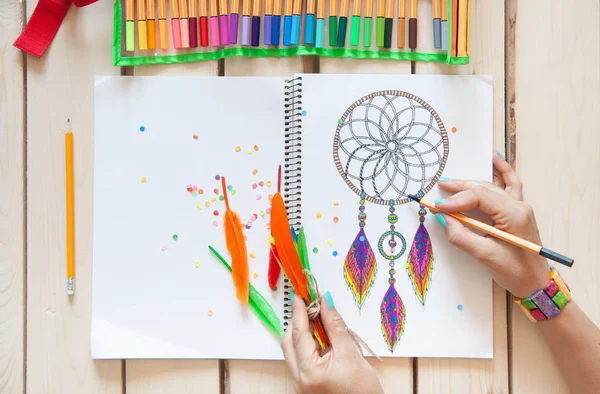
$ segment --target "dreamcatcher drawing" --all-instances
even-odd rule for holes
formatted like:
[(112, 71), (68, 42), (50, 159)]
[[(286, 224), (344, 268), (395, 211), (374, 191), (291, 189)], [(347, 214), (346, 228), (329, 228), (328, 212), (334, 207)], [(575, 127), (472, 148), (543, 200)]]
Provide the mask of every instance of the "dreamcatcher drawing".
[[(418, 97), (403, 91), (388, 90), (372, 93), (358, 100), (349, 107), (338, 122), (333, 145), (333, 155), (336, 168), (350, 189), (360, 197), (358, 220), (359, 231), (348, 252), (343, 267), (345, 280), (359, 309), (363, 306), (374, 281), (377, 271), (375, 254), (365, 231), (367, 215), (364, 203), (368, 202), (389, 207), (388, 221), (389, 229), (380, 236), (377, 244), (380, 255), (389, 261), (389, 287), (383, 298), (380, 308), (382, 333), (390, 351), (394, 351), (405, 329), (406, 309), (395, 287), (396, 262), (405, 253), (407, 245), (404, 236), (396, 230), (397, 217), (396, 206), (409, 202), (408, 194), (425, 195), (434, 185), (441, 175), (448, 157), (449, 145), (445, 127), (436, 112), (425, 102)], [(414, 291), (420, 302), (424, 305), (431, 278), (434, 259), (431, 240), (424, 224), (426, 212), (422, 205), (418, 211), (420, 223), (413, 240), (405, 266)]]

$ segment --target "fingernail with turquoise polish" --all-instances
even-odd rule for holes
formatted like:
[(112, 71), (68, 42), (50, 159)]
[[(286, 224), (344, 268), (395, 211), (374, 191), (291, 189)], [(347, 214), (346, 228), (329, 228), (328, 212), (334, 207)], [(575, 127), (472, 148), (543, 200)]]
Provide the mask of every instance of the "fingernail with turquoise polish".
[(333, 309), (334, 308), (335, 308), (334, 302), (331, 295), (329, 291), (327, 291), (324, 295), (324, 297), (329, 308)]
[(448, 200), (445, 198), (441, 198), (443, 199), (438, 199), (433, 202), (437, 205), (438, 204), (442, 204), (446, 202)]
[(292, 303), (294, 302), (295, 296), (295, 292), (292, 290), (290, 293), (290, 298)]
[(452, 181), (450, 180), (452, 179), (444, 176), (440, 176), (439, 179), (439, 181), (446, 182)]
[(496, 150), (497, 155), (501, 157), (503, 160), (505, 159), (502, 153), (498, 150)]
[(445, 228), (447, 224), (446, 220), (443, 215), (438, 213), (434, 215), (440, 225), (444, 228)]

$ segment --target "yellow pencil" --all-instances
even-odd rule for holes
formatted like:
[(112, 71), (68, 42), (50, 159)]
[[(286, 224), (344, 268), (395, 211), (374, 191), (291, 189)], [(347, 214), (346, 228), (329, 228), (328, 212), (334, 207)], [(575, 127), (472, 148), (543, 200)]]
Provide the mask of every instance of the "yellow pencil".
[(137, 0), (137, 7), (138, 29), (138, 42), (140, 50), (148, 50), (147, 43), (148, 35), (147, 30), (146, 7), (145, 0)]
[(66, 236), (67, 240), (66, 244), (67, 248), (67, 294), (71, 296), (74, 292), (74, 191), (73, 168), (73, 135), (72, 135), (70, 119), (67, 119), (67, 132), (65, 135), (65, 147), (66, 169), (66, 222), (67, 231)]

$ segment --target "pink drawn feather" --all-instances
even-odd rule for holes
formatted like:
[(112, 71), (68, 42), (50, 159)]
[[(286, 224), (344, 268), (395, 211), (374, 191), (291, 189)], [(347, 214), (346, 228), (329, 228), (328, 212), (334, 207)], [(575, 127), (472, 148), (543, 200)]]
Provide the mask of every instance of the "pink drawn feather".
[(367, 297), (375, 278), (376, 272), (376, 259), (373, 251), (362, 227), (354, 240), (346, 256), (343, 268), (345, 280), (353, 295), (358, 308), (361, 309)]
[(405, 328), (405, 321), (406, 311), (403, 303), (393, 284), (391, 284), (386, 293), (381, 304), (380, 313), (381, 311), (381, 319), (382, 333), (386, 342), (390, 352), (394, 351)]
[(427, 293), (430, 283), (434, 259), (431, 240), (427, 230), (422, 222), (420, 223), (409, 252), (406, 267), (415, 293), (420, 302), (424, 305)]

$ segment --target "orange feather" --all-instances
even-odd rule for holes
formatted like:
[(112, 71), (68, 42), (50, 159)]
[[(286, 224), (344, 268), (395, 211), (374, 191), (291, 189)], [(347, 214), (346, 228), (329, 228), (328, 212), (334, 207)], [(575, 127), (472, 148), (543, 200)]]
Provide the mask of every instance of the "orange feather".
[(224, 227), (226, 243), (227, 248), (232, 258), (231, 263), (232, 275), (236, 290), (236, 295), (239, 301), (244, 305), (248, 305), (249, 289), (249, 274), (247, 250), (243, 232), (243, 225), (238, 215), (230, 209), (227, 192), (225, 177), (221, 177), (224, 198), (226, 206), (226, 211), (224, 215)]
[(296, 295), (310, 302), (308, 294), (308, 280), (303, 271), (302, 265), (291, 234), (289, 221), (287, 215), (284, 202), (280, 193), (276, 193), (272, 199), (271, 216), (271, 230), (272, 236), (275, 241), (275, 247), (281, 263), (283, 270), (290, 280), (295, 291)]

